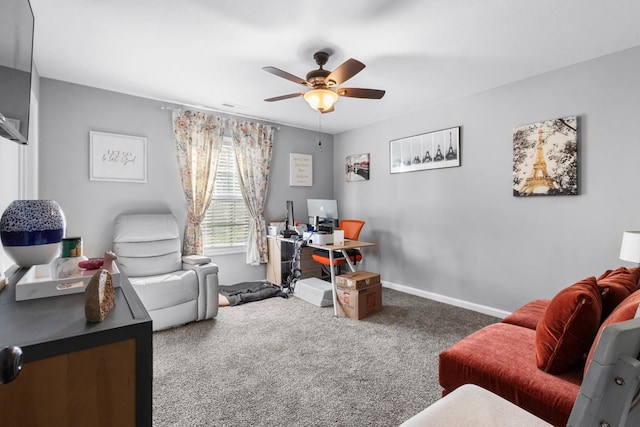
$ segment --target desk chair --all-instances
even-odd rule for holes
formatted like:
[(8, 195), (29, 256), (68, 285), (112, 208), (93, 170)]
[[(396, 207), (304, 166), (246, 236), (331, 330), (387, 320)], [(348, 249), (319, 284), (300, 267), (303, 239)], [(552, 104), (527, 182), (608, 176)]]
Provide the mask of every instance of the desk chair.
[[(344, 231), (344, 238), (350, 240), (358, 240), (359, 234), (365, 222), (360, 220), (340, 220), (338, 229)], [(330, 262), (328, 250), (315, 249), (312, 255), (312, 259), (316, 262), (322, 264), (323, 270), (323, 277), (330, 275)], [(336, 273), (339, 273), (340, 266), (346, 263), (346, 260), (341, 251), (334, 251), (333, 256), (333, 268), (336, 269)], [(362, 256), (359, 250), (355, 249), (351, 249), (346, 252), (350, 260), (354, 265), (362, 260)]]
[[(594, 426), (629, 427), (640, 425), (640, 319), (636, 318), (631, 320), (611, 324), (605, 327), (599, 340), (568, 421), (567, 427), (590, 427)], [(472, 384), (467, 384), (458, 388), (413, 417), (403, 423), (400, 427), (464, 427), (469, 426), (480, 427), (489, 426), (494, 427), (519, 426), (552, 427), (551, 425), (512, 403), (487, 390)]]

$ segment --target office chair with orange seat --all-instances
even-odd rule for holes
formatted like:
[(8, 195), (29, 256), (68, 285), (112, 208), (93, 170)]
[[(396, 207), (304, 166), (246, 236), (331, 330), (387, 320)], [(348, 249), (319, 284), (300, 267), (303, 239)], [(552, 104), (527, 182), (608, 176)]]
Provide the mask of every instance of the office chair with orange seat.
[[(357, 240), (360, 232), (365, 223), (364, 221), (358, 220), (340, 220), (338, 229), (344, 231), (344, 238), (350, 240)], [(330, 262), (328, 250), (316, 249), (312, 255), (312, 259), (322, 265), (323, 269), (323, 278), (330, 275)], [(334, 251), (333, 258), (333, 266), (336, 270), (336, 273), (339, 273), (340, 266), (346, 263), (346, 259), (341, 251)], [(362, 255), (358, 249), (350, 249), (346, 251), (350, 260), (354, 265), (362, 260)]]

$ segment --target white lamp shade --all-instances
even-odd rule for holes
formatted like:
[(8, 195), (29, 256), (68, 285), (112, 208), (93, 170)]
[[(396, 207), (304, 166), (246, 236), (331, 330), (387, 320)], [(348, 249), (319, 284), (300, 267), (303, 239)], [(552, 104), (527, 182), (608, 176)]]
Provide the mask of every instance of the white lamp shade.
[(334, 92), (330, 90), (326, 89), (315, 89), (305, 93), (304, 98), (312, 108), (318, 111), (326, 111), (331, 109), (333, 105), (338, 99), (338, 95)]
[(640, 231), (625, 231), (623, 235), (621, 247), (620, 254), (619, 258), (622, 260), (636, 263), (640, 263)]

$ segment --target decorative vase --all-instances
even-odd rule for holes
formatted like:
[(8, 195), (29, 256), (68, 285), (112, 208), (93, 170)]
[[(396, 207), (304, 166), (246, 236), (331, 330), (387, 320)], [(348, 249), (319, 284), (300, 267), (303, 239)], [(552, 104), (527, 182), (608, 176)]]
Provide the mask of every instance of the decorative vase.
[(65, 232), (66, 223), (64, 214), (58, 204), (52, 200), (15, 200), (9, 204), (0, 219), (0, 237), (5, 252), (21, 267), (25, 268), (40, 264), (47, 264), (59, 255), (60, 249), (60, 244)]

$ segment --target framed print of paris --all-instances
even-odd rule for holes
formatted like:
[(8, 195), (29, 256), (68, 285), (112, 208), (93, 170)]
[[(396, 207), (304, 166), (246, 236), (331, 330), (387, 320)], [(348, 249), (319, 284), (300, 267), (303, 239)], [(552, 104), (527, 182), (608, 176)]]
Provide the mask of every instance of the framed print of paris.
[(513, 195), (517, 197), (561, 195), (578, 195), (578, 164), (577, 135), (578, 123), (576, 115), (518, 126), (513, 129)]

